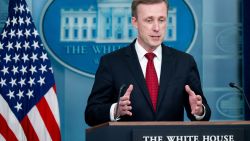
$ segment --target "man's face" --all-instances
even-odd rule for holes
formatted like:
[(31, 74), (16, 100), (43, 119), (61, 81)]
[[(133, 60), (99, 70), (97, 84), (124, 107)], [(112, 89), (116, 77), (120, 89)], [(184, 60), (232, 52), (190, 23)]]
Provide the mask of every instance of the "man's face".
[(161, 2), (162, 3), (150, 4), (142, 4), (138, 5), (137, 10), (137, 17), (133, 17), (132, 20), (133, 25), (138, 29), (138, 40), (139, 44), (143, 46), (147, 51), (152, 51), (163, 42), (165, 35), (166, 31), (167, 11), (167, 7), (165, 3)]

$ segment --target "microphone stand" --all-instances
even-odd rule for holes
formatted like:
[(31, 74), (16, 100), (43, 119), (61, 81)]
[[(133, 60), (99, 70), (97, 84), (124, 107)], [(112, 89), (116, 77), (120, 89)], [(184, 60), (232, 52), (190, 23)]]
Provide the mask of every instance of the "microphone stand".
[(243, 95), (243, 98), (245, 101), (249, 110), (250, 110), (250, 105), (246, 96), (242, 88), (241, 88), (234, 83), (232, 82), (230, 82), (229, 85), (230, 87), (235, 88)]

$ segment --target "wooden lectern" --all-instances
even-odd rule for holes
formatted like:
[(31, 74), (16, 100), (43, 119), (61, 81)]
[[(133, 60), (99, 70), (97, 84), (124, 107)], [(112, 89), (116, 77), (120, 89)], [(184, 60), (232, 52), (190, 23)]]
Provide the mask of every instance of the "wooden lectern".
[(250, 141), (250, 121), (231, 121), (229, 122), (110, 122), (86, 129), (86, 141)]

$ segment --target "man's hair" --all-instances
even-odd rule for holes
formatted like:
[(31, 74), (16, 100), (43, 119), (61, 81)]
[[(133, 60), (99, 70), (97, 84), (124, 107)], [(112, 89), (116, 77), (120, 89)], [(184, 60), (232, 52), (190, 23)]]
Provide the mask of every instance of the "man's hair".
[(154, 4), (164, 2), (165, 2), (168, 10), (169, 6), (168, 0), (133, 0), (131, 7), (132, 13), (132, 17), (137, 17), (137, 8), (139, 4)]

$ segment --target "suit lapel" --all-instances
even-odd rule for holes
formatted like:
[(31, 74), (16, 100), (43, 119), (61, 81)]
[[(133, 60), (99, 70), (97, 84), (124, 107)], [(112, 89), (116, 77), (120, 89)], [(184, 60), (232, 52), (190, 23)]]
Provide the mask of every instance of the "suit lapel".
[(159, 109), (159, 107), (163, 99), (166, 94), (165, 92), (171, 79), (172, 74), (174, 71), (174, 66), (175, 62), (173, 54), (171, 54), (170, 50), (167, 48), (169, 47), (167, 47), (162, 44), (162, 61), (161, 70), (160, 83), (160, 87), (158, 97), (157, 105), (157, 109)]
[(151, 110), (153, 110), (153, 108), (149, 94), (149, 92), (148, 92), (145, 80), (140, 64), (135, 50), (135, 46), (134, 45), (135, 41), (134, 41), (127, 50), (126, 55), (126, 59), (128, 63), (128, 67), (133, 75), (133, 76), (136, 81), (138, 85), (138, 86), (142, 92), (149, 105), (151, 105)]

